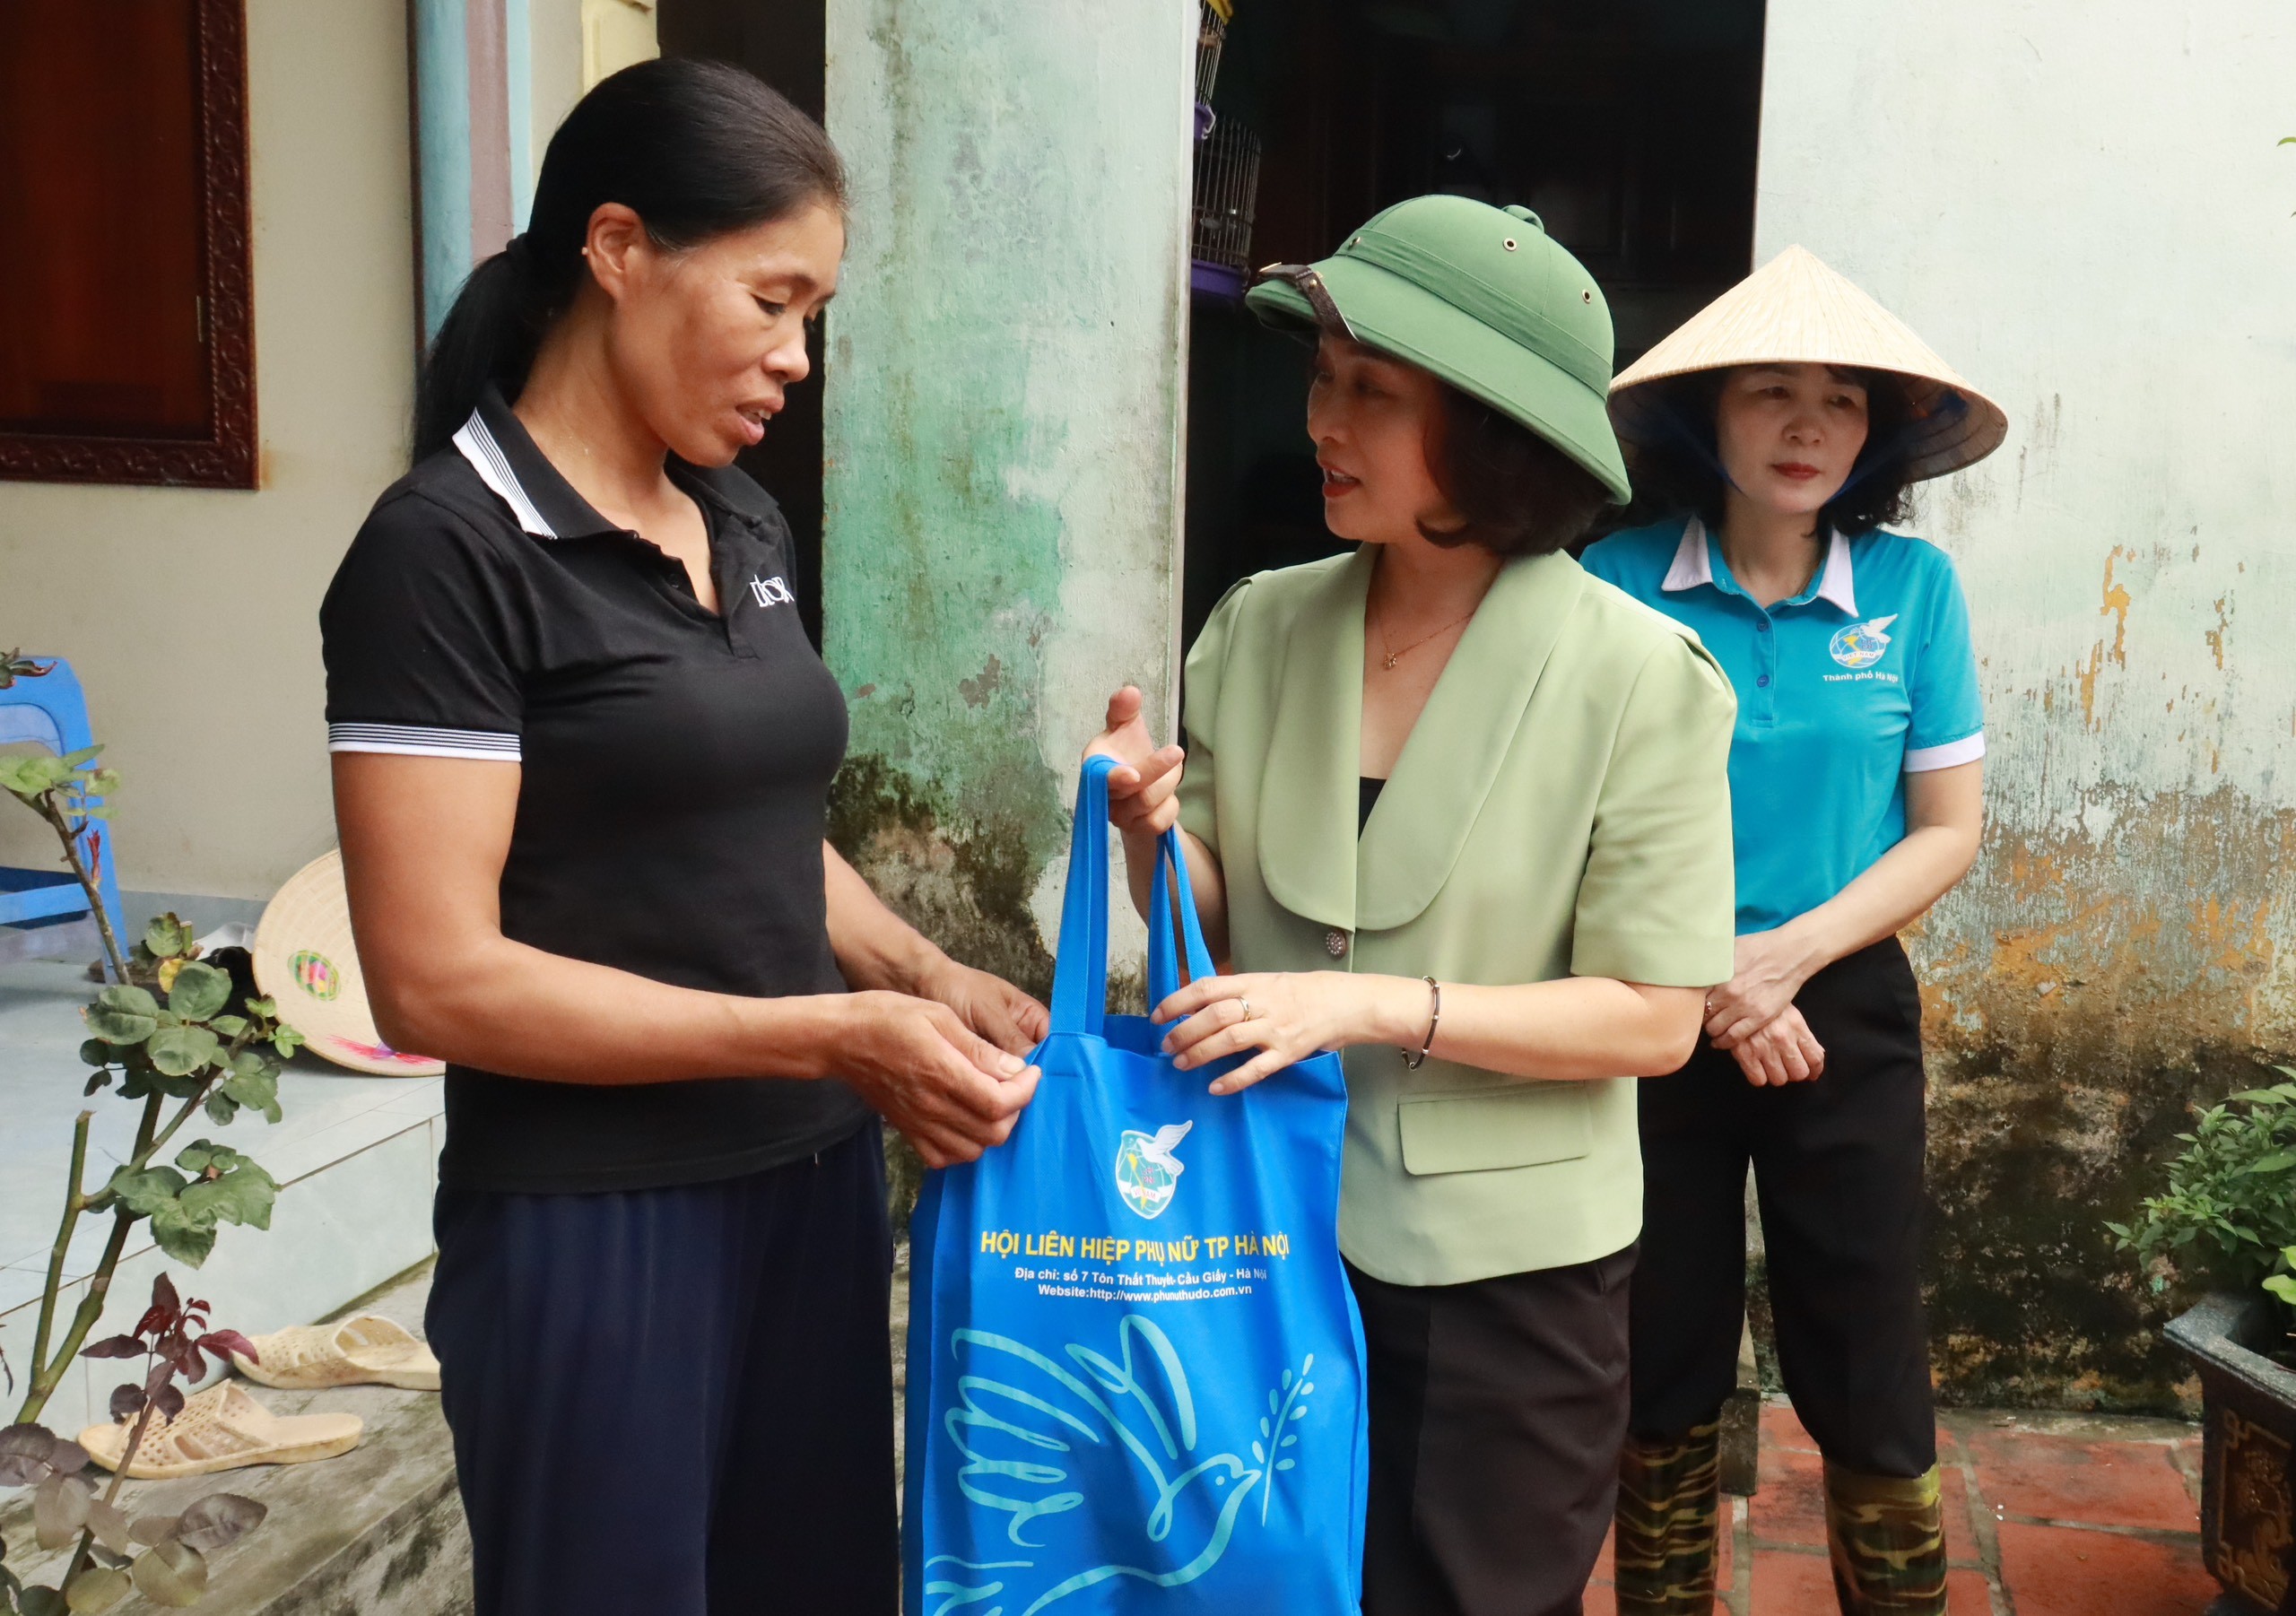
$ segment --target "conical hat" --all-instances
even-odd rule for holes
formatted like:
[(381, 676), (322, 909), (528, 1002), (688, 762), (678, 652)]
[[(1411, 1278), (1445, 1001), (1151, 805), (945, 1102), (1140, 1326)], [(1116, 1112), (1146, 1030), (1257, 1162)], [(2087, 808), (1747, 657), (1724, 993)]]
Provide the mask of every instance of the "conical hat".
[(1977, 462), (2000, 446), (2008, 430), (2005, 411), (1966, 382), (1897, 317), (1801, 246), (1792, 246), (1701, 310), (1616, 378), (1610, 389), (1610, 412), (1618, 434), (1634, 442), (1650, 442), (1665, 435), (1665, 388), (1649, 385), (1696, 372), (1757, 363), (1810, 363), (1887, 371), (1904, 377), (1916, 418), (1908, 451), (1908, 477), (1915, 481), (1939, 476)]
[(430, 1057), (396, 1051), (383, 1042), (374, 1024), (352, 940), (344, 879), (339, 853), (331, 850), (291, 876), (269, 902), (258, 924), (251, 953), (258, 988), (276, 1003), (279, 1019), (303, 1035), (311, 1051), (339, 1065), (374, 1075), (426, 1077), (444, 1072), (444, 1064)]

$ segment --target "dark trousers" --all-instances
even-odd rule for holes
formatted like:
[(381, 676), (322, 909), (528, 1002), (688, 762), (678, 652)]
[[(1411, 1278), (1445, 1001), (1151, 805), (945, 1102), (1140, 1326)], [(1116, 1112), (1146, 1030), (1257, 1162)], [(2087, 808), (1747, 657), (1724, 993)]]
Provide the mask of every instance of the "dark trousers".
[(435, 1216), (439, 1255), (428, 1314), (473, 1541), (477, 1616), (893, 1616), (899, 1583), (888, 1310), (891, 1255), (878, 1128), (874, 1125), (817, 1156), (734, 1180), (648, 1191), (564, 1195), (441, 1190)]
[(1755, 1174), (1781, 1376), (1798, 1416), (1829, 1459), (1851, 1471), (1877, 1476), (1919, 1477), (1935, 1464), (1935, 1425), (1918, 1268), (1926, 1134), (1918, 992), (1903, 951), (1892, 938), (1845, 958), (1811, 977), (1796, 1002), (1827, 1056), (1822, 1078), (1781, 1088), (1750, 1085), (1732, 1056), (1704, 1044), (1681, 1073), (1643, 1083), (1639, 1091), (1646, 1191), (1641, 1258), (1632, 1283), (1632, 1432), (1662, 1442), (1714, 1418), (1733, 1389), (1744, 1300), (1744, 1192), (1749, 1161)]
[(1612, 1516), (1627, 1412), (1627, 1294), (1635, 1257), (1632, 1247), (1591, 1263), (1442, 1287), (1390, 1285), (1350, 1267), (1369, 1347), (1370, 1489), (1364, 1573), (1363, 1616), (1577, 1616)]

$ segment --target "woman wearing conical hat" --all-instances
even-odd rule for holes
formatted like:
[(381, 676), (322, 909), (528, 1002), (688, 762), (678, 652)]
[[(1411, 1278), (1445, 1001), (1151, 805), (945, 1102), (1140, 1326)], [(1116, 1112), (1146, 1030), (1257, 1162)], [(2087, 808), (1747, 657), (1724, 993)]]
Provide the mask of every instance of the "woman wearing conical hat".
[(1965, 875), (1979, 848), (1984, 730), (1968, 612), (1952, 561), (1932, 544), (1883, 528), (1905, 519), (1909, 485), (1970, 465), (2001, 443), (2006, 419), (1886, 311), (1807, 252), (1795, 247), (1718, 300), (1616, 379), (1610, 405), (1639, 492), (1674, 514), (1590, 547), (1584, 566), (1693, 630), (1730, 674), (1739, 699), (1730, 763), (1737, 901), (1735, 974), (1709, 996), (1704, 1039), (1685, 1068), (1643, 1089), (1646, 1222), (1631, 1301), (1632, 1412), (1618, 1507), (1617, 1590), (1622, 1616), (1690, 1616), (1713, 1609), (1718, 1412), (1733, 1388), (1744, 1307), (1743, 1195), (1750, 1162), (1760, 1200), (1781, 1371), (1796, 1412), (1824, 1453), (1828, 1528), (1839, 1600), (1844, 1612), (1944, 1612), (1945, 1561), (1918, 1263), (1926, 1089), (1916, 982), (1897, 936)]

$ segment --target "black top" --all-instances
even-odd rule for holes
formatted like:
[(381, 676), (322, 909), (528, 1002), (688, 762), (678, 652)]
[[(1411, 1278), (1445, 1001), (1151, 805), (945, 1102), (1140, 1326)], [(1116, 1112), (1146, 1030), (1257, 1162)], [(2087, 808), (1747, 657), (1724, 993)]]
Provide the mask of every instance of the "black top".
[(1387, 782), (1385, 778), (1370, 777), (1361, 777), (1359, 782), (1359, 837), (1368, 825), (1368, 821)]
[[(791, 535), (771, 500), (742, 473), (670, 465), (706, 518), (722, 617), (700, 604), (678, 560), (598, 516), (551, 466), (499, 395), (491, 393), (454, 440), (382, 495), (349, 550), (321, 608), (331, 749), (520, 762), (524, 774), (500, 897), (504, 935), (543, 950), (697, 989), (757, 997), (846, 991), (826, 934), (822, 843), (827, 791), (848, 740), (843, 695), (803, 633), (791, 587)], [(537, 1082), (449, 1066), (442, 1179), (457, 1186), (537, 1193), (635, 1189), (732, 1177), (813, 1153), (861, 1126), (867, 1109), (844, 1083), (760, 1078), (599, 1086)]]

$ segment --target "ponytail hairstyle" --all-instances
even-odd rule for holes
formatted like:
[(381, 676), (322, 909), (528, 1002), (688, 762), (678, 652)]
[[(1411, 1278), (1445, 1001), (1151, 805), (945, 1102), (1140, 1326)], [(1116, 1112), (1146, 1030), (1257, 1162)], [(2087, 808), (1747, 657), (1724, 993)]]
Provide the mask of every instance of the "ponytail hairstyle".
[(521, 391), (544, 334), (571, 304), (587, 268), (583, 254), (592, 213), (604, 203), (620, 203), (638, 213), (655, 246), (674, 252), (715, 237), (790, 216), (816, 203), (843, 209), (848, 191), (842, 161), (822, 126), (752, 74), (728, 63), (658, 58), (632, 65), (604, 79), (582, 98), (551, 137), (537, 182), (528, 229), (474, 269), (459, 291), (423, 363), (415, 402), (413, 456), (419, 461), (448, 446), (491, 382), (511, 400)]

